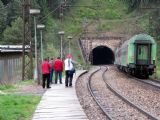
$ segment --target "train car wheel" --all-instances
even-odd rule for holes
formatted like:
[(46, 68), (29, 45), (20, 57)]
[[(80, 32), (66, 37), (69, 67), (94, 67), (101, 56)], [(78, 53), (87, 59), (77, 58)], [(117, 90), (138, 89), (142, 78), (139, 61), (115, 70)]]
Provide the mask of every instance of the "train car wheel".
[(132, 73), (133, 77), (135, 74), (135, 70), (133, 68)]
[(130, 75), (132, 75), (132, 70), (130, 69), (128, 69)]
[(147, 79), (149, 78), (149, 74), (146, 73), (144, 76), (146, 80)]

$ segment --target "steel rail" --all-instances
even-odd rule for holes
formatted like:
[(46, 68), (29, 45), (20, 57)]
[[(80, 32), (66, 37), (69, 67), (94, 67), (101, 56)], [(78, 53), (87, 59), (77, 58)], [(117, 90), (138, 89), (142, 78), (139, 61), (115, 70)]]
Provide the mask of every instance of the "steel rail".
[(91, 95), (94, 99), (95, 101), (102, 111), (106, 116), (109, 120), (113, 120), (111, 116), (108, 114), (104, 108), (99, 102), (96, 98), (92, 90), (91, 85), (91, 77), (97, 72), (101, 70), (101, 66), (100, 68), (92, 73), (91, 74), (89, 77), (88, 84), (87, 83), (88, 90), (89, 90)]
[[(136, 77), (129, 74), (127, 74), (127, 75), (125, 74), (126, 76), (133, 78), (135, 80), (139, 82), (144, 83), (157, 88), (160, 89), (160, 81), (159, 80), (154, 80), (154, 79), (141, 79)], [(124, 71), (119, 70), (120, 72), (124, 74)], [(152, 82), (155, 83), (155, 84), (149, 83), (149, 82)], [(156, 85), (156, 83), (159, 84), (159, 86), (158, 85)], [(148, 82), (148, 81), (150, 81)]]
[(107, 70), (108, 69), (106, 69), (102, 76), (103, 76), (103, 79), (106, 84), (106, 88), (107, 87), (116, 95), (124, 101), (130, 105), (135, 108), (143, 114), (149, 117), (150, 119), (155, 120), (159, 120), (159, 118), (148, 112), (142, 108), (141, 108), (137, 105), (129, 100), (124, 96), (122, 95), (110, 85), (107, 81), (105, 77), (105, 75), (104, 75)]
[[(134, 80), (144, 83), (157, 88), (160, 89), (160, 81), (157, 80), (156, 82), (156, 80), (148, 79), (145, 80), (134, 77)], [(149, 82), (154, 82), (152, 83)], [(158, 85), (159, 83), (159, 87)], [(153, 83), (154, 83), (154, 84), (153, 85)], [(156, 86), (156, 84), (157, 84), (157, 85)]]

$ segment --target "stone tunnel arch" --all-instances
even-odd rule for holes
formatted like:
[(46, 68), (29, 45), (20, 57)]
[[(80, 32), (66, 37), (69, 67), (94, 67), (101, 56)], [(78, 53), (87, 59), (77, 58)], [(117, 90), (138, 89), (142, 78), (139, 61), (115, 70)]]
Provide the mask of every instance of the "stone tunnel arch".
[(90, 60), (92, 65), (104, 65), (113, 64), (115, 60), (114, 52), (108, 47), (104, 46), (99, 46), (95, 48), (91, 51), (89, 59)]

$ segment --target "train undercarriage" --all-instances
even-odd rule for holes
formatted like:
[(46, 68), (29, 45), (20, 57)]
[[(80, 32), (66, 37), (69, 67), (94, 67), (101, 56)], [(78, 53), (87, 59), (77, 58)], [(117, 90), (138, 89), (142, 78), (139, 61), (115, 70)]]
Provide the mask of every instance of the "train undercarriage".
[(153, 75), (155, 67), (156, 66), (152, 64), (150, 65), (136, 65), (132, 64), (130, 65), (126, 66), (128, 67), (124, 66), (119, 66), (121, 65), (117, 66), (120, 70), (121, 70), (131, 75), (139, 78), (143, 78), (148, 79), (149, 77), (149, 75)]

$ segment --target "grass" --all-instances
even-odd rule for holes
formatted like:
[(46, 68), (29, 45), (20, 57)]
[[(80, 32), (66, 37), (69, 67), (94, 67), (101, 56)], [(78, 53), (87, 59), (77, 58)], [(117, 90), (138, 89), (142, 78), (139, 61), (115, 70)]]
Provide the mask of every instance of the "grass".
[(160, 81), (160, 70), (157, 70), (156, 76), (158, 80), (159, 79)]
[(11, 92), (9, 93), (13, 92), (19, 88), (23, 86), (25, 86), (29, 85), (34, 84), (34, 81), (32, 80), (24, 80), (26, 81), (22, 81), (16, 84), (6, 85), (0, 85), (0, 91), (7, 92)]
[(34, 95), (26, 96), (10, 95), (0, 95), (0, 120), (27, 120), (31, 119), (32, 115), (34, 112), (36, 106), (39, 102), (40, 100), (40, 96), (32, 96)]
[(0, 85), (0, 92), (5, 93), (7, 94), (1, 95), (0, 93), (0, 120), (30, 120), (34, 112), (36, 107), (40, 100), (41, 96), (35, 95), (16, 95), (16, 92), (14, 92), (19, 90), (19, 88), (30, 85), (34, 84), (36, 83), (32, 80), (26, 80), (14, 85)]
[(8, 90), (12, 90), (16, 88), (14, 85), (0, 85), (0, 90), (3, 91)]
[(160, 80), (160, 64), (158, 62), (157, 65), (157, 69), (156, 74), (156, 78)]

